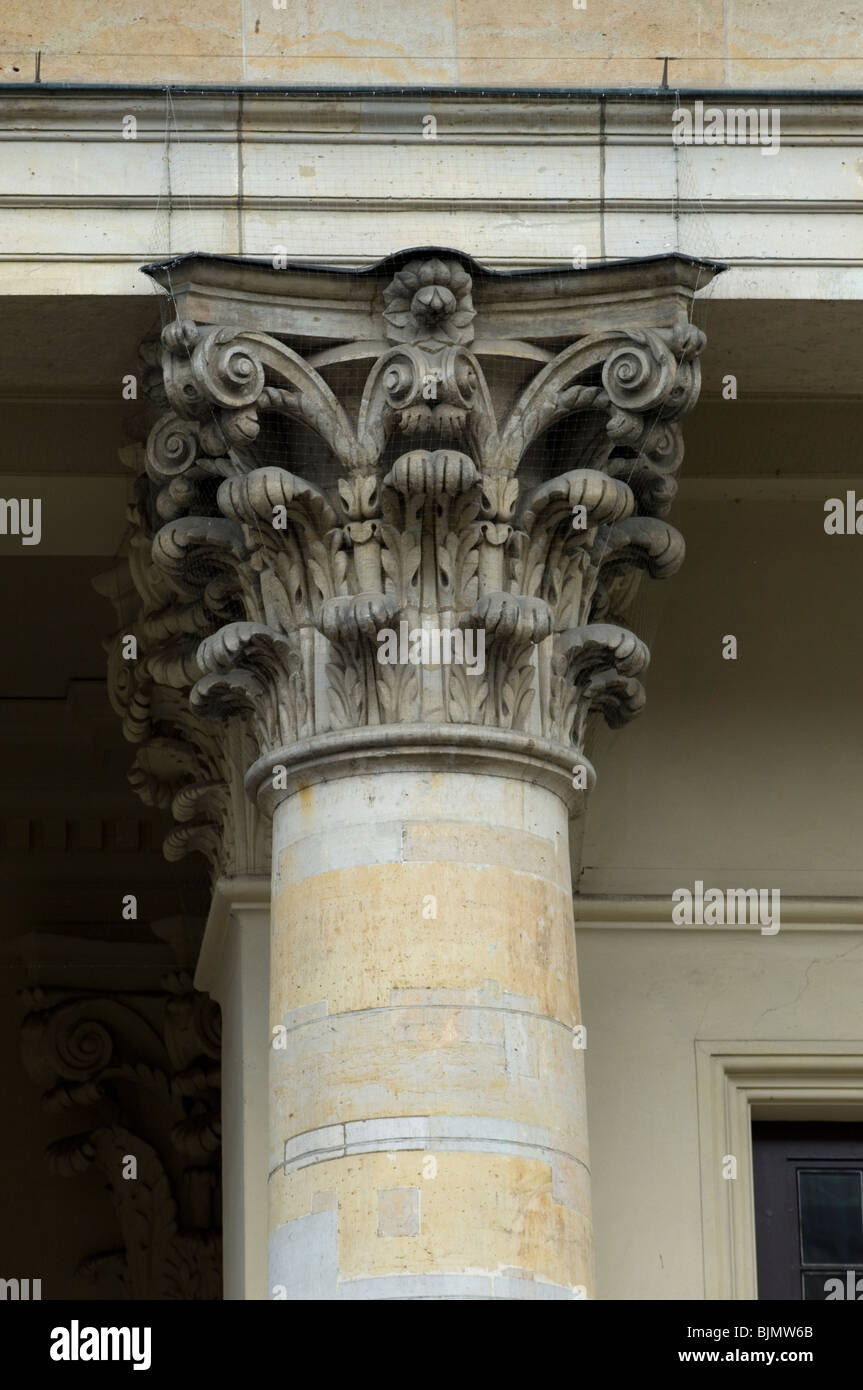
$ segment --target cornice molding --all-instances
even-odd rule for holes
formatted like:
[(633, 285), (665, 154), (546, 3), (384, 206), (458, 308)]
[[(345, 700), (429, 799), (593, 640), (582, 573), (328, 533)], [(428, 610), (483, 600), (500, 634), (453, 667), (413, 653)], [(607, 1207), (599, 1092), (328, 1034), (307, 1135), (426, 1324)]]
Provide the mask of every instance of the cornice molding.
[[(861, 200), (842, 198), (735, 198), (709, 195), (701, 198), (580, 197), (576, 195), (558, 198), (538, 197), (481, 197), (459, 196), (457, 200), (431, 195), (374, 196), (262, 195), (242, 195), (242, 206), (245, 211), (305, 211), (385, 213), (419, 211), (452, 212), (455, 201), (463, 212), (485, 212), (578, 214), (653, 213), (672, 207), (677, 215), (702, 215), (706, 213), (763, 213), (767, 215), (861, 213)], [(165, 209), (166, 196), (156, 191), (146, 194), (0, 194), (0, 209), (99, 209), (111, 211)], [(233, 189), (218, 194), (174, 194), (173, 205), (176, 210), (236, 210), (237, 200)], [(534, 268), (543, 259), (534, 257), (517, 264)], [(501, 271), (504, 262), (492, 262), (488, 265)], [(561, 263), (548, 259), (549, 269)]]
[(170, 143), (200, 140), (230, 143), (240, 140), (300, 143), (321, 139), (350, 144), (388, 143), (402, 135), (408, 143), (423, 144), (421, 118), (429, 112), (445, 122), (440, 141), (454, 143), (596, 144), (601, 130), (604, 143), (671, 145), (671, 110), (701, 100), (706, 106), (778, 108), (782, 114), (783, 142), (819, 145), (839, 139), (854, 146), (863, 142), (863, 94), (859, 91), (790, 92), (773, 89), (756, 90), (542, 91), (471, 89), (203, 88), (64, 86), (0, 85), (0, 139), (116, 140), (123, 116), (133, 114), (138, 122), (138, 141), (166, 144), (166, 111)]

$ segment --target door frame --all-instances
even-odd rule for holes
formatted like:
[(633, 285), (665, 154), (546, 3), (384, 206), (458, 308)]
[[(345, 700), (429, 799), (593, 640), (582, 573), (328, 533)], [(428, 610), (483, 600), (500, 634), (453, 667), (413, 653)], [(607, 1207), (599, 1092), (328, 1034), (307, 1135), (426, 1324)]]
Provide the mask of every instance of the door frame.
[[(695, 1040), (695, 1054), (700, 1168), (704, 1295), (705, 1299), (757, 1300), (757, 1277), (752, 1142), (752, 1120), (863, 1121), (863, 1042)], [(736, 1159), (736, 1177), (723, 1177), (723, 1170), (732, 1171), (728, 1158)]]

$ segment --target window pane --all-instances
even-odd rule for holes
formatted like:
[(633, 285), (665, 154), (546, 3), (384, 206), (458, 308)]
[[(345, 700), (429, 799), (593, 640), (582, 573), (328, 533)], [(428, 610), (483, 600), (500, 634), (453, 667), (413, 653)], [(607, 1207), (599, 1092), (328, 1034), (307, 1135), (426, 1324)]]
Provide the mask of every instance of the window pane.
[(863, 1203), (861, 1199), (861, 1174), (855, 1171), (812, 1171), (800, 1170), (798, 1177), (802, 1255), (804, 1263), (863, 1263)]

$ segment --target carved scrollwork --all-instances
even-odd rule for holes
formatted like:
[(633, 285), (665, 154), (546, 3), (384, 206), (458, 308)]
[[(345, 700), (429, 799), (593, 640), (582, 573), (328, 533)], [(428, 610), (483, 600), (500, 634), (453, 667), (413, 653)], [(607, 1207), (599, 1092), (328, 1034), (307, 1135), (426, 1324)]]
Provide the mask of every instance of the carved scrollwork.
[[(313, 735), (375, 723), (456, 722), (536, 731), (578, 750), (591, 712), (617, 722), (638, 712), (644, 696), (618, 624), (641, 573), (664, 578), (680, 567), (684, 545), (663, 519), (675, 495), (683, 450), (680, 420), (697, 398), (703, 334), (671, 310), (662, 326), (640, 321), (638, 299), (626, 324), (618, 301), (608, 327), (596, 316), (573, 324), (572, 341), (558, 351), (477, 339), (473, 277), (452, 254), (414, 256), (382, 288), (375, 333), (342, 401), (337, 394), (347, 359), (324, 350), (314, 366), (285, 342), (261, 332), (181, 321), (164, 330), (161, 351), (167, 413), (150, 434), (146, 465), (156, 526), (151, 559), (164, 589), (147, 607), (149, 649), (139, 678), (119, 695), (128, 732), (139, 739), (169, 736), (153, 719), (166, 685), (183, 692), (192, 713), (239, 727), (258, 758)], [(178, 824), (169, 851), (209, 841), (231, 780), (207, 752), (196, 778), (171, 782), (169, 801)], [(279, 434), (261, 431), (266, 416), (278, 413), (305, 425), (319, 437), (306, 468), (293, 442), (289, 469), (273, 464)], [(449, 635), (443, 660), (411, 656), (425, 634), (473, 634), (484, 643), (485, 666), (468, 671)], [(155, 628), (172, 603), (183, 616), (170, 631)], [(145, 758), (137, 768), (143, 791), (153, 795)]]
[(186, 321), (178, 333), (179, 325), (169, 325), (163, 332), (166, 395), (178, 416), (213, 419), (215, 410), (223, 411), (214, 416), (226, 438), (236, 443), (253, 442), (260, 429), (259, 412), (271, 411), (289, 415), (316, 432), (345, 466), (355, 465), (357, 452), (356, 437), (341, 405), (323, 378), (287, 345), (265, 334), (217, 326), (206, 331)]
[(439, 344), (413, 344), (389, 350), (378, 359), (368, 376), (358, 415), (358, 436), (367, 462), (379, 456), (388, 438), (396, 430), (407, 436), (435, 435), (443, 439), (469, 439), (479, 432), (487, 432), (493, 423), (493, 410), (482, 370), (477, 360), (462, 347)]
[[(238, 818), (234, 812), (245, 764), (247, 735), (238, 729), (223, 737), (196, 716), (190, 704), (191, 689), (203, 674), (196, 657), (201, 638), (218, 629), (226, 608), (225, 584), (247, 557), (240, 528), (221, 517), (180, 518), (158, 532), (157, 546), (149, 533), (144, 510), (134, 505), (129, 514), (134, 528), (128, 558), (96, 583), (99, 590), (115, 602), (121, 626), (108, 645), (109, 696), (122, 721), (124, 736), (137, 746), (129, 783), (145, 803), (171, 812), (179, 824), (164, 840), (165, 857), (173, 861), (192, 851), (205, 854), (215, 872), (268, 867), (269, 852), (263, 826), (256, 815)], [(162, 563), (153, 563), (154, 547)]]
[(103, 1176), (115, 1210), (119, 1240), (118, 1249), (84, 1256), (78, 1270), (94, 1279), (111, 1266), (131, 1299), (219, 1299), (221, 1285), (217, 1153), (220, 1139), (219, 1012), (213, 1001), (193, 989), (188, 971), (167, 973), (158, 992), (117, 992), (106, 998), (52, 984), (21, 992), (29, 1011), (21, 1026), (22, 1054), (27, 1071), (42, 1088), (43, 1107), (50, 1112), (78, 1108), (87, 1116), (88, 1129), (49, 1144), (45, 1156), (50, 1169), (70, 1179), (95, 1167)]
[(662, 517), (669, 511), (678, 489), (677, 477), (683, 458), (683, 440), (680, 425), (662, 420), (649, 420), (644, 423), (641, 435), (632, 447), (614, 451), (608, 460), (607, 469), (609, 475), (622, 479), (634, 492), (641, 514)]
[(642, 413), (665, 402), (674, 386), (677, 364), (671, 351), (658, 333), (646, 330), (642, 332), (630, 331), (625, 342), (612, 349), (605, 358), (602, 369), (603, 386), (612, 406), (622, 411)]
[(647, 569), (653, 578), (669, 577), (679, 569), (685, 556), (685, 542), (677, 530), (664, 521), (650, 517), (629, 517), (611, 527), (602, 529), (597, 542), (602, 548), (602, 572), (613, 568), (635, 566)]
[(289, 637), (260, 623), (242, 622), (226, 626), (202, 642), (198, 652), (198, 663), (204, 674), (191, 690), (191, 707), (211, 718), (222, 719), (238, 714), (248, 714), (262, 744), (274, 745), (296, 741), (305, 725), (306, 707), (301, 655)]
[(196, 422), (169, 411), (159, 419), (153, 427), (147, 440), (146, 453), (146, 463), (148, 474), (155, 482), (166, 483), (188, 472), (195, 467), (201, 449), (200, 428)]

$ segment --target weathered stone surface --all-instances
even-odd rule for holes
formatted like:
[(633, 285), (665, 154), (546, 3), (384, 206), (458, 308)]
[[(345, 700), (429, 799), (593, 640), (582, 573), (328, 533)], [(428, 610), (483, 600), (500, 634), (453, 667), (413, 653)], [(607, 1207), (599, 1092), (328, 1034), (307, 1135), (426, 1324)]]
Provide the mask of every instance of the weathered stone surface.
[(21, 0), (13, 0), (8, 9), (0, 71), (4, 81), (33, 80), (35, 50), (42, 49), (42, 81), (76, 81), (388, 85), (493, 84), (504, 86), (657, 86), (662, 78), (662, 55), (671, 55), (671, 85), (682, 85), (707, 69), (710, 85), (766, 86), (783, 70), (788, 84), (818, 81), (834, 87), (858, 84), (863, 55), (853, 13), (798, 3), (791, 12), (778, 0), (665, 0), (648, 8), (633, 0), (611, 6), (591, 0), (581, 6), (550, 0), (528, 11), (514, 0), (446, 0), (432, 8), (414, 0), (394, 12), (386, 6), (353, 7), (345, 0), (286, 0), (285, 5), (219, 0), (205, 11), (191, 11), (171, 0), (156, 0), (144, 10), (122, 0), (108, 12), (89, 0), (68, 9), (53, 5), (37, 14)]
[[(138, 748), (129, 776), (130, 785), (145, 804), (170, 810), (177, 823), (164, 842), (165, 857), (173, 861), (197, 850), (209, 859), (214, 875), (265, 872), (269, 866), (269, 832), (243, 794), (242, 778), (251, 750), (246, 732), (235, 723), (218, 734), (193, 714), (188, 701), (191, 687), (200, 674), (196, 653), (200, 638), (218, 622), (216, 614), (193, 595), (179, 594), (151, 560), (153, 512), (138, 477), (138, 501), (127, 509), (133, 532), (127, 556), (95, 582), (96, 589), (113, 603), (120, 625), (108, 643), (108, 693), (127, 739)], [(142, 465), (141, 451), (133, 448), (125, 454), (125, 461)]]
[[(563, 271), (545, 282), (492, 275), (456, 253), (431, 250), (415, 257), (394, 257), (357, 281), (368, 336), (311, 360), (263, 331), (200, 325), (181, 317), (162, 334), (163, 413), (147, 440), (146, 467), (164, 524), (153, 537), (153, 562), (211, 631), (197, 649), (191, 707), (211, 717), (241, 717), (261, 760), (258, 778), (285, 747), (337, 730), (430, 722), (525, 732), (580, 756), (588, 717), (598, 710), (615, 726), (639, 711), (647, 650), (616, 621), (640, 569), (658, 577), (674, 573), (683, 558), (683, 541), (666, 521), (683, 453), (679, 421), (697, 398), (702, 334), (689, 323), (684, 304), (706, 269), (676, 257), (647, 273), (656, 287), (633, 324), (621, 290), (634, 281), (631, 266), (586, 277)], [(485, 670), (468, 673), (465, 664), (384, 664), (379, 660), (382, 637), (404, 626), (482, 636)], [(303, 295), (335, 295), (332, 279), (306, 272), (287, 278), (295, 334), (326, 334), (326, 316), (303, 314)], [(272, 463), (274, 421), (282, 417), (310, 430), (292, 471)], [(286, 281), (258, 266), (245, 270), (253, 318), (265, 317)], [(566, 473), (551, 477), (545, 450), (549, 430), (571, 419)], [(363, 374), (343, 404), (328, 382), (328, 367), (348, 354)], [(526, 338), (509, 338), (506, 354), (482, 337), (515, 308)], [(568, 294), (586, 301), (567, 330), (564, 317)], [(195, 267), (152, 271), (181, 286)], [(233, 601), (242, 600), (237, 620), (218, 626)], [(557, 290), (562, 308), (549, 308), (547, 295)], [(569, 345), (544, 348), (550, 336)]]
[[(167, 709), (194, 755), (170, 791), (170, 805), (221, 866), (239, 767), (261, 811), (274, 814), (270, 1006), (270, 1281), (272, 1298), (577, 1298), (592, 1288), (588, 1150), (567, 825), (595, 779), (583, 748), (592, 715), (617, 727), (642, 709), (648, 647), (622, 624), (642, 572), (665, 578), (681, 565), (684, 542), (667, 520), (683, 455), (680, 421), (697, 399), (703, 335), (690, 324), (691, 297), (714, 268), (682, 258), (582, 272), (498, 276), (457, 251), (434, 248), (399, 255), (356, 275), (188, 259), (150, 272), (174, 290), (179, 315), (145, 351), (150, 395), (161, 411), (146, 444), (136, 545), (142, 661), (115, 681), (115, 702), (136, 742), (141, 790), (164, 795)], [(459, 633), (465, 651), (381, 662), (381, 639), (404, 629)], [(467, 670), (467, 635), (483, 653), (482, 669)]]
[[(114, 1209), (117, 1238), (111, 1249), (82, 1248), (77, 1271), (97, 1286), (104, 1276), (116, 1278), (131, 1300), (212, 1300), (222, 1297), (219, 1175), (220, 1139), (220, 1016), (214, 1001), (193, 989), (190, 972), (180, 967), (166, 972), (150, 986), (128, 982), (152, 973), (141, 969), (140, 945), (136, 964), (130, 963), (136, 949), (116, 942), (109, 951), (96, 945), (86, 971), (52, 957), (51, 937), (46, 939), (40, 970), (44, 984), (20, 992), (28, 1011), (21, 1025), (21, 1056), (30, 1077), (40, 1085), (42, 1108), (56, 1116), (58, 1136), (45, 1150), (46, 1163), (51, 1173), (70, 1179), (97, 1173)], [(178, 922), (156, 925), (180, 960), (184, 956)], [(104, 989), (93, 989), (94, 963), (102, 955), (94, 973), (110, 981)], [(79, 1132), (69, 1133), (69, 1119), (78, 1120)]]

